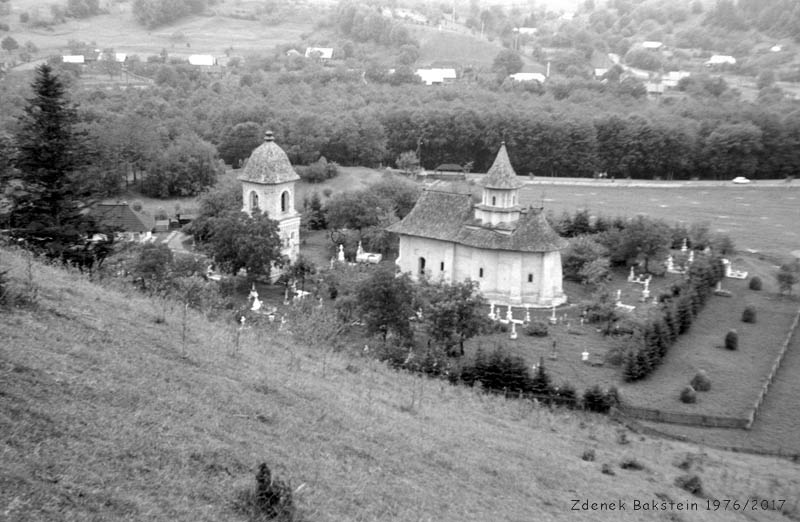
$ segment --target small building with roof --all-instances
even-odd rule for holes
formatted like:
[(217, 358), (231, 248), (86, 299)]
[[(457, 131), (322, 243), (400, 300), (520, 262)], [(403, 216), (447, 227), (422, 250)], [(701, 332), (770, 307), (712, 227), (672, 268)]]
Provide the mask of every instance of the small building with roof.
[[(267, 213), (270, 218), (278, 222), (279, 233), (282, 243), (282, 254), (292, 262), (296, 261), (299, 251), (300, 214), (295, 210), (295, 183), (300, 179), (282, 148), (275, 143), (273, 133), (267, 130), (264, 142), (252, 152), (237, 179), (242, 183), (243, 205), (242, 211), (250, 215), (257, 210)], [(272, 270), (273, 281), (279, 277), (281, 271)]]
[(519, 204), (519, 190), (523, 185), (512, 168), (505, 145), (502, 144), (493, 164), (482, 181), (483, 191), (481, 202), (475, 205), (470, 194), (429, 189), (424, 191), (414, 208), (404, 219), (390, 226), (388, 230), (399, 235), (399, 255), (396, 262), (402, 272), (410, 272), (413, 278), (427, 277), (451, 282), (469, 279), (478, 282), (480, 290), (486, 298), (497, 303), (518, 306), (547, 307), (560, 305), (567, 300), (562, 288), (561, 251), (568, 243), (555, 232), (546, 220), (542, 209), (524, 208)]
[(116, 203), (100, 203), (91, 208), (90, 214), (97, 224), (114, 231), (117, 238), (128, 241), (145, 242), (152, 240), (155, 227), (155, 218), (141, 212), (136, 212), (127, 202), (118, 202)]

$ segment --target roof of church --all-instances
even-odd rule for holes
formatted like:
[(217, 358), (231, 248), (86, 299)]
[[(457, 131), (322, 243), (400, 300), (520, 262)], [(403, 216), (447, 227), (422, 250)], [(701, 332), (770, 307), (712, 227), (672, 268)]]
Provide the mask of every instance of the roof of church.
[(414, 208), (403, 220), (390, 226), (387, 230), (400, 234), (447, 241), (478, 248), (525, 252), (547, 252), (561, 250), (567, 246), (567, 241), (558, 235), (547, 222), (541, 210), (529, 209), (522, 212), (518, 221), (511, 227), (496, 227), (484, 226), (474, 220), (473, 205), (470, 195), (426, 190), (422, 194)]
[(283, 149), (275, 143), (272, 132), (268, 131), (265, 136), (265, 142), (253, 151), (237, 180), (268, 184), (276, 184), (299, 180), (300, 178), (295, 171)]
[(503, 142), (492, 165), (481, 182), (484, 187), (492, 189), (517, 189), (523, 186), (523, 182), (519, 180), (516, 173), (511, 165), (509, 157), (506, 149), (505, 142)]

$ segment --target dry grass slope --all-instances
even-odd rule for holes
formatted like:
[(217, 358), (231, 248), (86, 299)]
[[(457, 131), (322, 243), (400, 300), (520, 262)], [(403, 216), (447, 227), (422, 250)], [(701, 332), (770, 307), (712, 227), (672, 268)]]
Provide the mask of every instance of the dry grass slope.
[[(609, 501), (620, 498), (629, 503), (625, 520), (799, 520), (800, 469), (791, 462), (722, 452), (630, 435), (628, 444), (618, 445), (618, 427), (601, 417), (557, 413), (388, 370), (380, 364), (297, 344), (288, 332), (250, 330), (243, 337), (239, 353), (231, 356), (232, 327), (192, 315), (188, 358), (181, 358), (180, 321), (177, 309), (164, 324), (155, 324), (156, 305), (137, 295), (104, 288), (56, 268), (34, 265), (33, 280), (40, 290), (35, 308), (3, 311), (0, 320), (0, 519), (13, 521), (130, 520), (213, 521), (239, 519), (233, 504), (237, 492), (253, 484), (256, 464), (266, 460), (280, 477), (303, 489), (295, 497), (305, 519), (319, 521), (617, 520), (619, 513), (572, 512), (570, 499)], [(671, 499), (704, 502), (673, 485), (684, 471), (675, 466), (692, 461), (689, 472), (698, 474), (708, 495), (718, 498), (786, 498), (783, 512), (735, 513), (731, 512), (661, 513), (632, 512), (632, 500)], [(20, 254), (0, 250), (0, 260), (17, 286), (24, 285), (26, 266)], [(637, 461), (644, 469), (621, 469), (620, 463)], [(597, 453), (594, 462), (580, 459), (588, 448)], [(600, 473), (605, 464), (616, 474)]]

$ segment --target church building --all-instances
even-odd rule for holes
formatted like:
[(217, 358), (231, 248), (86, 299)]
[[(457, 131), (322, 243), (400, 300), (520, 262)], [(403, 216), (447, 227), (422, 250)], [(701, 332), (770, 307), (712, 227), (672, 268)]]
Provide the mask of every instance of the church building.
[[(282, 254), (292, 262), (296, 261), (299, 251), (300, 215), (294, 207), (295, 183), (300, 178), (293, 168), (285, 152), (274, 141), (273, 133), (268, 131), (265, 136), (265, 141), (253, 151), (241, 173), (237, 179), (242, 183), (243, 207), (242, 211), (250, 215), (257, 209), (268, 214), (270, 218), (278, 222), (279, 234), (283, 245)], [(272, 279), (276, 279), (281, 273), (277, 270), (273, 270)]]
[(499, 304), (519, 306), (548, 307), (559, 305), (568, 300), (562, 289), (561, 251), (568, 243), (555, 232), (546, 220), (542, 209), (522, 208), (519, 204), (518, 191), (524, 185), (513, 171), (504, 142), (483, 181), (482, 202), (473, 205), (471, 195), (429, 189), (424, 191), (413, 209), (404, 219), (387, 229), (400, 235), (399, 256), (396, 262), (402, 272), (410, 272), (415, 279), (423, 275), (435, 280), (440, 278), (449, 282), (471, 279), (478, 282), (480, 291), (486, 298)]

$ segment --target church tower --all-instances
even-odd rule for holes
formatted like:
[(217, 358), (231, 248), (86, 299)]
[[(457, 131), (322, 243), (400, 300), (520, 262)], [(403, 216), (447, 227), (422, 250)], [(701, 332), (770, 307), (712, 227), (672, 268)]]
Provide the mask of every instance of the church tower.
[(475, 218), (485, 226), (507, 228), (519, 220), (522, 209), (519, 205), (518, 191), (524, 185), (518, 178), (510, 163), (505, 143), (503, 142), (493, 163), (482, 182), (483, 187), (482, 202), (475, 206)]
[[(296, 261), (299, 251), (299, 235), (301, 218), (294, 205), (295, 183), (300, 178), (293, 168), (285, 152), (275, 143), (273, 133), (268, 130), (265, 135), (265, 141), (253, 151), (241, 173), (237, 178), (242, 184), (243, 206), (242, 211), (251, 215), (254, 210), (259, 210), (278, 222), (279, 234), (283, 245), (282, 253), (292, 261)], [(273, 280), (279, 275), (276, 270), (273, 274)]]

